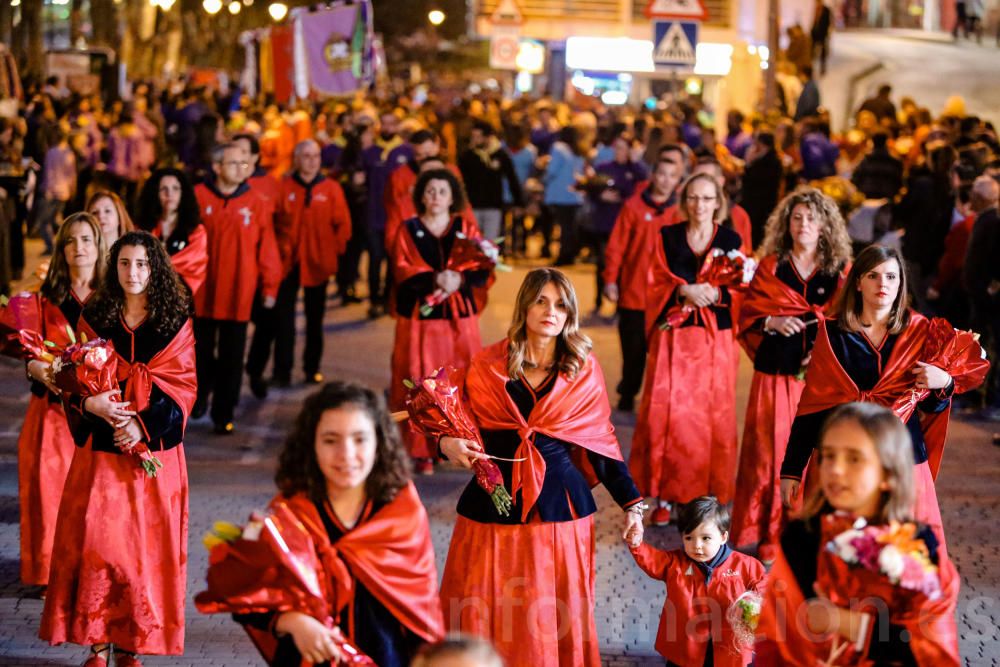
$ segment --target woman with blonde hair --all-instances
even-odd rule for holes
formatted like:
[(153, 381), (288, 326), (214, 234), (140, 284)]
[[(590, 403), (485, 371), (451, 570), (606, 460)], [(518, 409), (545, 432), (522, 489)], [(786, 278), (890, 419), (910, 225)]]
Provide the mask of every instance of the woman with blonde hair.
[(116, 193), (106, 190), (97, 190), (87, 200), (84, 210), (96, 217), (100, 224), (102, 233), (105, 243), (105, 248), (109, 250), (119, 238), (126, 233), (134, 230), (135, 226), (127, 211), (122, 199)]
[(732, 538), (737, 547), (760, 543), (759, 555), (763, 561), (771, 561), (782, 518), (778, 470), (804, 384), (801, 374), (806, 365), (816, 336), (819, 311), (830, 308), (849, 267), (851, 248), (843, 219), (835, 202), (813, 187), (802, 187), (784, 198), (769, 217), (759, 254), (763, 257), (749, 288), (739, 316), (739, 340), (755, 365), (747, 409), (733, 511)]
[[(651, 520), (654, 525), (666, 525), (670, 519), (670, 502), (686, 503), (702, 495), (715, 495), (723, 505), (732, 501), (737, 441), (735, 409), (735, 354), (731, 297), (728, 288), (697, 282), (699, 271), (708, 253), (738, 251), (743, 241), (737, 232), (721, 224), (726, 219), (728, 206), (724, 192), (712, 175), (702, 172), (692, 176), (682, 185), (679, 207), (684, 223), (664, 226), (654, 240), (647, 285), (646, 318), (648, 349), (643, 394), (629, 461), (629, 466), (643, 495), (659, 498)], [(670, 309), (690, 306), (688, 317), (678, 326), (667, 327), (666, 316)]]
[(579, 311), (575, 290), (565, 275), (554, 268), (531, 270), (520, 287), (508, 336), (475, 355), (466, 377), (465, 390), (472, 417), (482, 433), (485, 451), (472, 441), (445, 437), (439, 442), (442, 455), (467, 468), (478, 458), (494, 457), (514, 504), (508, 516), (499, 515), (489, 495), (474, 481), (469, 483), (459, 500), (457, 520), (442, 581), (442, 599), (447, 629), (489, 638), (508, 665), (600, 665), (594, 613), (594, 500), (590, 486), (598, 480), (625, 511), (625, 538), (642, 537), (642, 499), (624, 463), (611, 421), (605, 382), (589, 338), (579, 331)]
[[(48, 582), (57, 516), (63, 488), (75, 448), (59, 392), (51, 383), (49, 376), (50, 364), (41, 360), (32, 360), (26, 366), (32, 394), (18, 441), (18, 462), (21, 550), (21, 578), (24, 584), (46, 586)], [(53, 253), (45, 279), (36, 297), (42, 326), (39, 334), (63, 348), (70, 343), (67, 327), (75, 331), (83, 308), (103, 279), (105, 249), (98, 221), (90, 214), (81, 212), (68, 217), (56, 234)]]

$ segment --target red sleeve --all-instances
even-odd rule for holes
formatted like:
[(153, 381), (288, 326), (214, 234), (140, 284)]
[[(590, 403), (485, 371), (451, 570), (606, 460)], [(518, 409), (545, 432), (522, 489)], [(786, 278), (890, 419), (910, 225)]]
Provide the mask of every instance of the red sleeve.
[(624, 255), (634, 235), (634, 220), (633, 207), (627, 203), (621, 210), (615, 222), (605, 250), (605, 268), (603, 276), (604, 281), (609, 284), (619, 284), (621, 268)]
[(738, 205), (733, 205), (731, 212), (731, 218), (734, 230), (738, 233), (742, 241), (740, 251), (749, 256), (753, 251), (751, 222), (748, 214), (745, 209)]
[(388, 185), (385, 190), (383, 202), (386, 214), (385, 240), (386, 248), (391, 254), (398, 231), (404, 220), (404, 212), (401, 202), (410, 195), (406, 190), (406, 180), (403, 176), (402, 169), (397, 169), (390, 174)]
[(969, 239), (969, 230), (964, 221), (953, 227), (948, 233), (944, 242), (945, 248), (938, 265), (937, 276), (933, 283), (933, 287), (940, 292), (955, 284), (959, 281), (965, 257), (965, 253)]
[(638, 548), (629, 549), (638, 566), (651, 578), (662, 581), (666, 579), (667, 571), (672, 559), (669, 553), (655, 548), (644, 542)]
[(257, 251), (257, 258), (260, 284), (265, 297), (277, 297), (278, 290), (283, 274), (281, 257), (274, 231), (274, 225), (264, 224), (261, 227), (261, 236)]

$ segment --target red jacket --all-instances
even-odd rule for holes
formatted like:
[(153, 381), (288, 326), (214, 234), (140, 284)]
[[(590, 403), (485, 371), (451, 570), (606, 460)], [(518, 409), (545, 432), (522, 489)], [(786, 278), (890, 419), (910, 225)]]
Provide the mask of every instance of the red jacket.
[(294, 172), (282, 178), (275, 216), (275, 231), (283, 267), (283, 275), (287, 276), (297, 264), (300, 270), (299, 284), (306, 287), (319, 285), (326, 282), (337, 270), (338, 256), (343, 254), (351, 234), (351, 222), (347, 205), (342, 189), (336, 181), (320, 176), (307, 187)]
[(664, 552), (644, 543), (631, 552), (640, 568), (649, 576), (666, 584), (667, 597), (661, 615), (655, 645), (656, 651), (672, 663), (680, 665), (704, 665), (709, 638), (713, 638), (713, 664), (717, 667), (743, 667), (751, 662), (751, 650), (736, 652), (733, 629), (726, 620), (726, 612), (736, 599), (747, 590), (758, 589), (766, 576), (764, 566), (754, 558), (732, 550), (725, 561), (715, 568), (707, 585), (703, 573), (681, 548)]
[(244, 183), (229, 197), (222, 196), (212, 185), (200, 184), (196, 189), (202, 220), (208, 235), (208, 269), (204, 285), (195, 296), (195, 312), (198, 317), (249, 322), (255, 292), (259, 284), (265, 296), (276, 297), (281, 278), (281, 261), (271, 222), (273, 206), (265, 197)]
[(669, 207), (659, 213), (645, 201), (640, 193), (627, 200), (617, 218), (606, 246), (604, 278), (605, 282), (618, 284), (620, 293), (618, 305), (623, 309), (644, 310), (649, 257), (652, 251), (651, 243), (659, 230), (668, 220), (673, 207)]
[(951, 227), (944, 241), (944, 251), (939, 261), (937, 275), (932, 286), (942, 294), (954, 286), (960, 286), (962, 270), (969, 241), (976, 218), (975, 214), (967, 216), (959, 223)]
[(266, 171), (258, 167), (254, 174), (247, 179), (247, 184), (254, 190), (260, 194), (262, 194), (270, 201), (272, 208), (276, 207), (277, 201), (279, 197), (279, 182), (278, 177), (273, 176)]

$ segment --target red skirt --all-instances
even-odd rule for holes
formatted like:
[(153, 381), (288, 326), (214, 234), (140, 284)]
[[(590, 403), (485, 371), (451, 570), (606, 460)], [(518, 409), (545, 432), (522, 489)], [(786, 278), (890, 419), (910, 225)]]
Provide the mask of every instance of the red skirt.
[(732, 516), (732, 542), (739, 547), (755, 544), (771, 545), (776, 543), (780, 535), (782, 516), (782, 505), (780, 495), (780, 470), (799, 400), (805, 384), (791, 376), (755, 372), (752, 378), (746, 417)]
[(47, 585), (60, 500), (76, 447), (68, 427), (66, 416), (61, 403), (50, 403), (47, 396), (40, 397), (32, 395), (18, 441), (18, 469), (20, 509), (21, 579), (27, 585)]
[(601, 662), (594, 615), (595, 593), (595, 542), (592, 516), (573, 521), (516, 525), (482, 524), (460, 516), (456, 521), (441, 585), (442, 606), (448, 631), (465, 633), (489, 639), (508, 665), (530, 665), (534, 667), (558, 667), (599, 666)]
[(724, 330), (714, 334), (701, 327), (685, 327), (667, 331), (655, 330), (649, 343), (643, 395), (629, 459), (629, 466), (636, 484), (644, 495), (683, 503), (706, 494), (716, 495), (723, 504), (730, 502), (734, 490), (737, 447), (735, 392), (734, 340), (730, 331)]
[[(397, 317), (396, 329), (391, 364), (392, 369), (389, 396), (389, 407), (394, 410), (404, 410), (407, 390), (403, 384), (405, 379), (418, 379), (426, 376), (443, 366), (450, 366), (460, 369), (468, 366), (473, 356), (482, 349), (477, 315), (464, 318), (423, 320)], [(436, 444), (404, 427), (402, 433), (410, 455), (416, 458), (430, 458), (436, 456)]]
[(163, 465), (156, 478), (148, 478), (134, 457), (94, 451), (88, 446), (77, 449), (66, 481), (53, 548), (58, 556), (54, 561), (39, 634), (53, 645), (67, 641), (83, 645), (110, 642), (126, 650), (142, 654), (183, 654), (188, 522), (188, 489), (186, 465), (182, 446), (155, 453)]

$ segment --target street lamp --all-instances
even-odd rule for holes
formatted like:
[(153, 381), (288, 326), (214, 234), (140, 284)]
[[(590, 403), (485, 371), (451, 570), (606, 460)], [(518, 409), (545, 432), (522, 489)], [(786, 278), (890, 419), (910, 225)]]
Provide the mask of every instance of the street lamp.
[(232, 0), (228, 5), (228, 9), (229, 13), (233, 15), (237, 15), (241, 11), (242, 7), (240, 0)]
[(282, 2), (273, 2), (268, 6), (268, 11), (272, 19), (277, 22), (285, 18), (288, 12), (288, 6)]
[(222, 0), (203, 0), (202, 4), (205, 11), (211, 15), (215, 15), (221, 10), (222, 6)]
[(435, 27), (441, 25), (444, 21), (446, 17), (445, 13), (440, 10), (436, 9), (428, 12), (428, 19), (431, 24)]

